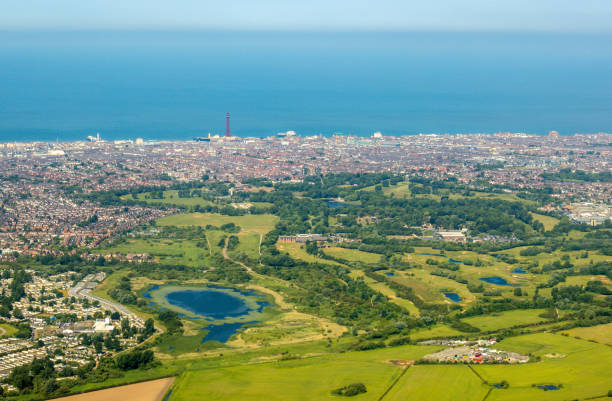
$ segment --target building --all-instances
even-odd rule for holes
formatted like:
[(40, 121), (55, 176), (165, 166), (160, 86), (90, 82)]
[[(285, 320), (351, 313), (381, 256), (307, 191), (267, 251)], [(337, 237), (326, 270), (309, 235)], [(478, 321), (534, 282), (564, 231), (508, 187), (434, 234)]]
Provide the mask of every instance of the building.
[(466, 242), (466, 237), (463, 231), (438, 231), (436, 237), (441, 240), (445, 241), (460, 242)]
[(320, 234), (298, 234), (294, 236), (286, 236), (280, 235), (278, 241), (284, 243), (295, 243), (318, 242), (323, 242), (327, 241), (327, 237)]
[(115, 328), (113, 324), (111, 322), (109, 317), (106, 318), (102, 320), (96, 320), (93, 327), (94, 332), (97, 333), (107, 334), (111, 333), (114, 329)]

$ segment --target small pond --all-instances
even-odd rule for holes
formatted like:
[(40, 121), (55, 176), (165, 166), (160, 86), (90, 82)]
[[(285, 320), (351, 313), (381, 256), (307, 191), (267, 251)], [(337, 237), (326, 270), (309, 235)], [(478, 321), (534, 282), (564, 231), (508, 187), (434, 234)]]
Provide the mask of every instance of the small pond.
[(394, 273), (392, 272), (388, 272), (384, 274), (389, 277), (393, 277), (394, 275)]
[(460, 302), (461, 300), (460, 296), (456, 293), (452, 293), (448, 292), (443, 294), (446, 295), (444, 296), (454, 302)]
[(491, 276), (493, 277), (480, 278), (479, 280), (486, 282), (490, 284), (498, 285), (503, 286), (508, 286), (517, 287), (521, 285), (517, 284), (511, 284), (509, 283), (504, 279), (498, 276)]
[(558, 386), (554, 385), (538, 385), (537, 387), (545, 391), (558, 390), (559, 388)]
[(462, 261), (461, 260), (457, 260), (452, 258), (449, 258), (449, 261), (453, 263), (462, 263)]
[(526, 271), (520, 267), (518, 267), (513, 270), (513, 273), (520, 274), (525, 274), (528, 272)]

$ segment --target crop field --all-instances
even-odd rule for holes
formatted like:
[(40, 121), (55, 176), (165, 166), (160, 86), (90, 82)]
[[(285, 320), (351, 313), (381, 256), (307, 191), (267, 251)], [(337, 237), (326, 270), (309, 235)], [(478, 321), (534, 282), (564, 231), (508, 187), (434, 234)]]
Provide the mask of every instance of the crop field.
[(101, 390), (66, 397), (58, 398), (57, 401), (96, 401), (119, 400), (142, 401), (161, 401), (175, 379), (171, 377), (132, 384)]
[(599, 325), (590, 327), (586, 327), (574, 328), (563, 332), (564, 334), (566, 333), (570, 336), (587, 340), (595, 341), (599, 343), (608, 345), (612, 345), (612, 322), (607, 324)]
[(466, 365), (453, 366), (439, 365), (418, 365), (410, 367), (383, 400), (388, 401), (465, 401), (482, 400), (489, 389)]
[(400, 368), (388, 362), (392, 360), (413, 360), (440, 348), (432, 347), (407, 346), (388, 349), (348, 353), (301, 359), (214, 369), (191, 370), (184, 373), (179, 379), (170, 401), (184, 401), (198, 399), (205, 393), (207, 400), (243, 400), (247, 401), (272, 400), (284, 401), (337, 400), (338, 396), (331, 395), (331, 390), (356, 382), (363, 382), (367, 388), (367, 393), (355, 397), (356, 400), (377, 400), (386, 389), (401, 372)]
[(543, 309), (534, 309), (530, 310), (518, 310), (502, 312), (486, 315), (471, 317), (462, 319), (462, 321), (479, 328), (483, 331), (493, 331), (512, 326), (527, 324), (533, 324), (548, 320), (550, 320), (539, 316), (541, 314), (546, 310)]
[[(524, 353), (530, 352), (537, 356), (541, 357), (542, 361), (518, 365), (481, 365), (473, 368), (489, 383), (498, 383), (505, 379), (509, 384), (509, 389), (494, 389), (487, 400), (556, 400), (583, 399), (605, 395), (612, 386), (612, 379), (609, 374), (609, 368), (612, 363), (612, 349), (608, 346), (548, 333), (540, 333), (531, 335), (510, 338), (501, 342), (498, 348), (511, 350)], [(546, 384), (561, 385), (558, 390), (544, 391), (534, 386)]]
[(264, 234), (273, 229), (279, 217), (268, 214), (254, 215), (234, 216), (230, 216), (213, 213), (187, 213), (168, 216), (162, 218), (156, 221), (160, 225), (189, 226), (204, 226), (208, 225), (219, 226), (229, 223), (233, 223), (241, 227), (243, 233), (252, 232), (260, 234)]

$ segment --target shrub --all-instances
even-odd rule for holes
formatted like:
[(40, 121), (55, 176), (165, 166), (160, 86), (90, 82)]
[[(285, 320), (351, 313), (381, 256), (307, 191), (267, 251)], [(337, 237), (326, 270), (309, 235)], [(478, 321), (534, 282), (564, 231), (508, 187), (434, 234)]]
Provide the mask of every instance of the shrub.
[(366, 386), (362, 383), (354, 383), (347, 386), (338, 389), (332, 390), (331, 394), (336, 395), (345, 396), (349, 397), (358, 395), (359, 394), (367, 392)]

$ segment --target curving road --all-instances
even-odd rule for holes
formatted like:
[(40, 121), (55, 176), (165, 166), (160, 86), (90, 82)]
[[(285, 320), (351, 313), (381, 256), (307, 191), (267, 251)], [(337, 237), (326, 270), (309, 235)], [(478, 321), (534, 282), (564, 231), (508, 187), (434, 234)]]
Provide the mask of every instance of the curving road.
[(116, 311), (122, 314), (130, 317), (136, 319), (138, 318), (136, 314), (132, 312), (124, 306), (118, 303), (97, 296), (90, 293), (91, 289), (91, 284), (99, 282), (96, 280), (94, 275), (87, 275), (84, 279), (68, 290), (68, 294), (71, 296), (79, 297), (79, 296), (87, 298), (93, 301), (93, 300), (97, 301), (108, 309)]

